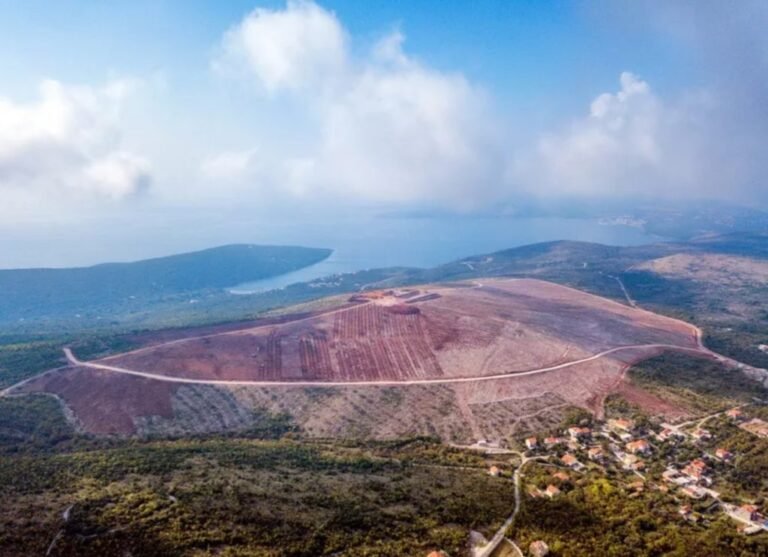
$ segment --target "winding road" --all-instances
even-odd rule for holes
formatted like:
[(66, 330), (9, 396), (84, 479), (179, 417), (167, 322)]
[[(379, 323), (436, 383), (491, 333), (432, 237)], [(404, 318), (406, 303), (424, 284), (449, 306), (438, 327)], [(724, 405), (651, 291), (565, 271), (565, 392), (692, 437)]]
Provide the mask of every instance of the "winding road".
[[(476, 376), (460, 376), (402, 380), (366, 381), (279, 380), (254, 380), (198, 379), (179, 377), (121, 367), (107, 363), (110, 359), (154, 349), (157, 345), (144, 347), (97, 361), (83, 361), (77, 358), (69, 347), (63, 349), (69, 365), (72, 366), (128, 375), (154, 380), (174, 383), (208, 385), (271, 387), (337, 387), (439, 385), (483, 382), (529, 376), (547, 373), (591, 362), (618, 353), (635, 350), (670, 350), (698, 355), (711, 358), (725, 364), (755, 373), (761, 377), (768, 377), (768, 371), (752, 367), (712, 351), (703, 344), (703, 334), (700, 328), (690, 323), (678, 319), (668, 318), (683, 324), (690, 329), (695, 340), (695, 346), (659, 343), (626, 345), (605, 350), (585, 358), (548, 366), (527, 370)], [(192, 340), (253, 331), (269, 325), (261, 325), (239, 331), (227, 331), (193, 337), (187, 337), (163, 343), (164, 347)], [(17, 388), (35, 378), (31, 377), (1, 391), (0, 396), (10, 395)], [(330, 315), (349, 310), (349, 306), (322, 312), (322, 315)], [(318, 315), (310, 315), (291, 322), (296, 323), (316, 318)], [(472, 288), (481, 289), (488, 287), (482, 283), (475, 281)], [(636, 311), (649, 312), (634, 305)], [(559, 285), (563, 288), (576, 290), (570, 287)], [(594, 295), (578, 291), (582, 294)]]
[(119, 367), (102, 363), (79, 360), (72, 352), (70, 348), (64, 348), (65, 355), (69, 363), (74, 366), (129, 375), (167, 382), (191, 384), (251, 386), (337, 387), (354, 386), (400, 386), (471, 383), (535, 375), (554, 371), (594, 361), (607, 356), (624, 351), (643, 349), (665, 349), (698, 354), (723, 360), (727, 358), (704, 348), (695, 348), (669, 344), (639, 344), (612, 348), (585, 358), (556, 365), (529, 370), (481, 376), (470, 376), (381, 381), (334, 381), (300, 380), (288, 381), (195, 379), (171, 376)]

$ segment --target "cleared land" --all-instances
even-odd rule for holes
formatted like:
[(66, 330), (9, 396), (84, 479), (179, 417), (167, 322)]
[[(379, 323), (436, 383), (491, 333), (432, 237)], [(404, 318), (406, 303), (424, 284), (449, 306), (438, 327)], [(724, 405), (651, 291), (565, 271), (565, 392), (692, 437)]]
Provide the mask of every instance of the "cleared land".
[(697, 329), (686, 323), (547, 282), (525, 279), (499, 280), (363, 294), (353, 297), (351, 306), (229, 330), (189, 332), (187, 338), (147, 338), (148, 347), (49, 373), (18, 387), (14, 392), (47, 392), (57, 395), (72, 411), (83, 429), (97, 433), (168, 432), (197, 431), (202, 415), (208, 432), (248, 426), (249, 410), (288, 413), (310, 434), (385, 437), (428, 433), (454, 439), (503, 436), (513, 430), (536, 426), (557, 410), (576, 405), (601, 413), (604, 397), (621, 388), (627, 366), (671, 348), (701, 352)]
[(471, 286), (434, 288), (413, 292), (359, 296), (359, 305), (293, 321), (179, 340), (100, 360), (99, 364), (175, 377), (209, 380), (281, 381), (406, 381), (414, 379), (487, 376), (525, 371), (578, 360), (621, 346), (665, 344), (697, 348), (696, 330), (688, 324), (554, 284), (535, 280), (494, 280)]

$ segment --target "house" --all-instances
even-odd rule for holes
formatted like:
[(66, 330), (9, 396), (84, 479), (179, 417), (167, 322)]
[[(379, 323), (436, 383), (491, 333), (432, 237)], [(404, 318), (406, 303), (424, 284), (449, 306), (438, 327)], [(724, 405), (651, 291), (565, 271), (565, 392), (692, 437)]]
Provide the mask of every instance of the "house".
[(731, 452), (724, 448), (717, 448), (715, 452), (715, 457), (720, 460), (723, 461), (728, 461), (732, 459), (733, 455)]
[(697, 486), (693, 485), (689, 485), (682, 488), (680, 492), (688, 497), (694, 499), (702, 499), (707, 493), (701, 488)]
[(602, 447), (593, 447), (588, 450), (588, 456), (590, 460), (596, 461), (600, 461), (604, 459), (604, 453)]
[(707, 469), (707, 465), (702, 459), (696, 459), (684, 467), (682, 472), (686, 475), (698, 481), (704, 479)]
[(694, 440), (699, 441), (706, 441), (712, 439), (711, 433), (707, 430), (699, 428), (692, 432), (692, 436)]
[(625, 454), (622, 460), (625, 469), (637, 471), (645, 469), (645, 463), (634, 454)]
[(526, 439), (525, 440), (525, 444), (527, 448), (527, 449), (532, 450), (538, 447), (538, 442), (537, 437), (530, 437)]
[(448, 557), (447, 553), (443, 551), (432, 551), (426, 556), (429, 557)]
[(685, 438), (686, 434), (682, 431), (665, 427), (662, 431), (655, 434), (655, 437), (660, 441), (672, 441)]
[(591, 435), (591, 429), (586, 427), (569, 427), (567, 431), (570, 437), (575, 440), (587, 438)]
[(754, 505), (749, 504), (745, 504), (735, 509), (732, 514), (736, 518), (743, 521), (748, 522), (759, 522), (762, 518), (758, 512), (758, 508)]
[(498, 477), (500, 475), (501, 471), (497, 466), (493, 465), (489, 468), (488, 474), (494, 477)]
[(567, 481), (571, 478), (570, 477), (567, 473), (561, 471), (557, 471), (552, 474), (553, 477), (562, 481)]
[(550, 499), (555, 497), (561, 493), (561, 492), (558, 487), (552, 484), (549, 484), (545, 490), (545, 495), (547, 495)]
[(547, 557), (550, 552), (548, 545), (544, 541), (540, 540), (536, 540), (530, 544), (529, 549), (529, 554), (533, 557)]
[(744, 417), (743, 413), (740, 408), (736, 407), (731, 409), (726, 412), (726, 416), (731, 419), (735, 421), (739, 421), (743, 419)]
[(573, 454), (567, 453), (561, 459), (564, 465), (568, 466), (570, 468), (577, 470), (583, 468), (583, 466)]
[(626, 419), (621, 418), (617, 419), (612, 419), (608, 421), (608, 425), (609, 429), (617, 433), (622, 432), (629, 433), (634, 430), (635, 425), (633, 421)]
[(564, 442), (563, 439), (555, 437), (548, 437), (544, 439), (544, 445), (548, 448), (550, 448), (560, 444)]
[(647, 454), (651, 452), (651, 447), (649, 443), (643, 439), (633, 441), (626, 444), (627, 451), (633, 454)]

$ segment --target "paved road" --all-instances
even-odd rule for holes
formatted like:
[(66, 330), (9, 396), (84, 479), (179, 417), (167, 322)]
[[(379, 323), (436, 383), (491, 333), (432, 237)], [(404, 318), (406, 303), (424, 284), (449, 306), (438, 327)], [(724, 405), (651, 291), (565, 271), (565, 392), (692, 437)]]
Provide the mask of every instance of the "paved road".
[[(519, 512), (521, 504), (521, 496), (520, 492), (522, 471), (524, 467), (528, 462), (536, 460), (545, 460), (549, 458), (548, 456), (527, 457), (521, 453), (516, 453), (521, 459), (521, 463), (515, 471), (513, 476), (513, 480), (515, 484), (515, 505), (512, 513), (495, 534), (488, 544), (480, 548), (475, 549), (475, 557), (489, 557), (498, 546), (505, 538), (506, 532), (513, 522)], [(514, 546), (520, 551), (516, 545)]]

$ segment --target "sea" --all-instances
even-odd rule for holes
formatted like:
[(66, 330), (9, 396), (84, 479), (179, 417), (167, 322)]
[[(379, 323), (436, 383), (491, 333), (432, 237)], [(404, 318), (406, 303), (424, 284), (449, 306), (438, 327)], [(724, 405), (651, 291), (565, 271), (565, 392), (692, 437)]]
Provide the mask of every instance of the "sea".
[(246, 294), (262, 292), (337, 274), (384, 267), (413, 267), (428, 268), (462, 258), (535, 243), (559, 240), (575, 240), (622, 246), (647, 244), (665, 240), (633, 226), (605, 224), (595, 219), (557, 218), (467, 217), (445, 218), (390, 218), (383, 217), (354, 223), (349, 221), (297, 226), (293, 230), (283, 229), (278, 239), (264, 243), (290, 244), (334, 249), (332, 255), (324, 261), (297, 271), (266, 279), (233, 286), (230, 291), (237, 294)]

